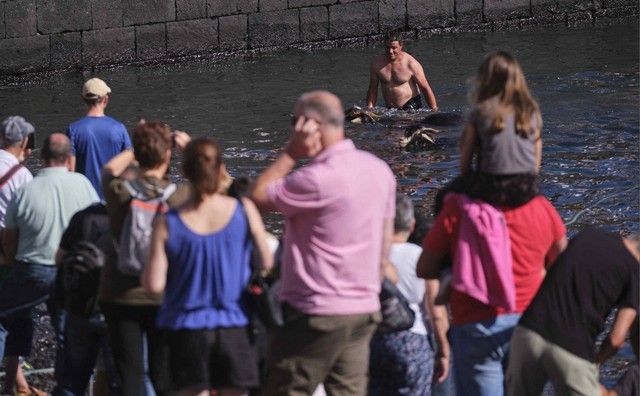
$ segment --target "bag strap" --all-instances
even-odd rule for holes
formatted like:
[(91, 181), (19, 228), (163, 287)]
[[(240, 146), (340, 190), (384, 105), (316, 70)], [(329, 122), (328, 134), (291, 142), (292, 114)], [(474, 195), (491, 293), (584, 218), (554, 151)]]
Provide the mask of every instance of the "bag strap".
[(158, 197), (150, 197), (144, 190), (150, 190), (158, 194), (163, 203), (177, 190), (176, 184), (172, 183), (163, 188), (144, 182), (139, 179), (135, 179), (133, 180), (125, 180), (122, 184), (133, 199), (144, 200), (149, 200)]
[[(253, 250), (252, 254), (254, 258), (258, 253), (257, 251), (258, 247), (251, 226), (251, 224), (246, 208), (242, 202), (242, 199), (238, 199), (238, 204), (241, 208), (245, 217), (247, 224), (249, 236), (253, 245)], [(250, 260), (252, 269), (252, 278), (257, 275), (261, 273), (262, 269), (260, 265), (259, 260), (253, 258)]]
[(0, 190), (23, 166), (22, 164), (18, 163), (11, 167), (0, 179)]

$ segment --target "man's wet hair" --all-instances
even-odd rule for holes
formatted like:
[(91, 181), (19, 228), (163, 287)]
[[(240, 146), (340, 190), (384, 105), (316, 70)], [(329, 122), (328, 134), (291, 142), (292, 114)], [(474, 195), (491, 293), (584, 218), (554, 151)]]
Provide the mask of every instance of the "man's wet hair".
[(415, 219), (414, 211), (414, 207), (411, 199), (407, 196), (403, 194), (399, 193), (396, 196), (396, 209), (394, 221), (394, 232), (401, 232), (410, 231), (412, 226)]
[(389, 42), (396, 41), (402, 46), (404, 45), (403, 38), (401, 32), (397, 30), (393, 30), (386, 33), (385, 33), (384, 37), (384, 41), (385, 43)]

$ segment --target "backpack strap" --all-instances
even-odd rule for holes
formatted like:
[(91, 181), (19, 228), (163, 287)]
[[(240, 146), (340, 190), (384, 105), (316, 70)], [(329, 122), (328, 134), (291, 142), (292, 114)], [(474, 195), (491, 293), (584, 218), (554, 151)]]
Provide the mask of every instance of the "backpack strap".
[(0, 190), (23, 166), (22, 164), (18, 163), (10, 168), (0, 179)]
[(123, 181), (122, 185), (127, 191), (133, 199), (143, 200), (143, 201), (155, 198), (156, 197), (151, 197), (144, 191), (152, 191), (159, 195), (163, 202), (167, 201), (170, 196), (176, 191), (177, 187), (174, 182), (163, 188), (144, 182), (139, 179), (135, 179), (133, 180), (127, 180)]
[(242, 199), (237, 199), (239, 205), (244, 215), (245, 219), (247, 223), (248, 236), (250, 239), (253, 246), (252, 253), (252, 258), (250, 261), (252, 273), (252, 278), (254, 278), (260, 274), (262, 270), (260, 261), (257, 256), (257, 244), (254, 237), (251, 227), (251, 223), (245, 207), (243, 203), (242, 204)]

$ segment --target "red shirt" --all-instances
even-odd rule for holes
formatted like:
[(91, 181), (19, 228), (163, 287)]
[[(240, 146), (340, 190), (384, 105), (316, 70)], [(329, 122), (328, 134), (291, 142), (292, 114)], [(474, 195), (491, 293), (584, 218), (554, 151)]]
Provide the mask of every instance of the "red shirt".
[[(538, 196), (526, 204), (515, 208), (501, 208), (506, 220), (510, 236), (513, 264), (513, 270), (516, 292), (516, 313), (523, 313), (536, 293), (542, 281), (546, 254), (555, 242), (560, 240), (566, 235), (566, 229), (561, 218), (550, 202), (544, 196)], [(453, 200), (448, 200), (445, 204), (424, 241), (424, 247), (434, 253), (443, 255), (455, 251), (458, 235), (459, 209)], [(450, 302), (453, 324), (461, 324), (485, 320), (507, 312), (502, 309), (483, 304), (463, 293), (453, 290), (451, 294)]]

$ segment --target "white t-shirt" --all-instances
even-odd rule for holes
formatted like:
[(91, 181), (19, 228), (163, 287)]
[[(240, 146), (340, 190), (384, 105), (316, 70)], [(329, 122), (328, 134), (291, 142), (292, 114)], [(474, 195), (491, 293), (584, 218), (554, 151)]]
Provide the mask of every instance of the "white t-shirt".
[(408, 243), (393, 243), (390, 252), (390, 260), (395, 266), (397, 270), (399, 281), (396, 286), (409, 302), (411, 307), (415, 314), (415, 319), (414, 324), (410, 331), (417, 334), (427, 335), (427, 333), (420, 307), (423, 301), (426, 288), (424, 280), (416, 276), (416, 268), (417, 262), (422, 252), (422, 248), (414, 244)]
[[(0, 228), (5, 228), (5, 216), (7, 207), (15, 191), (20, 187), (34, 178), (26, 167), (21, 167), (0, 189)], [(0, 150), (0, 179), (15, 165), (19, 163), (17, 158), (12, 154), (4, 150)]]

